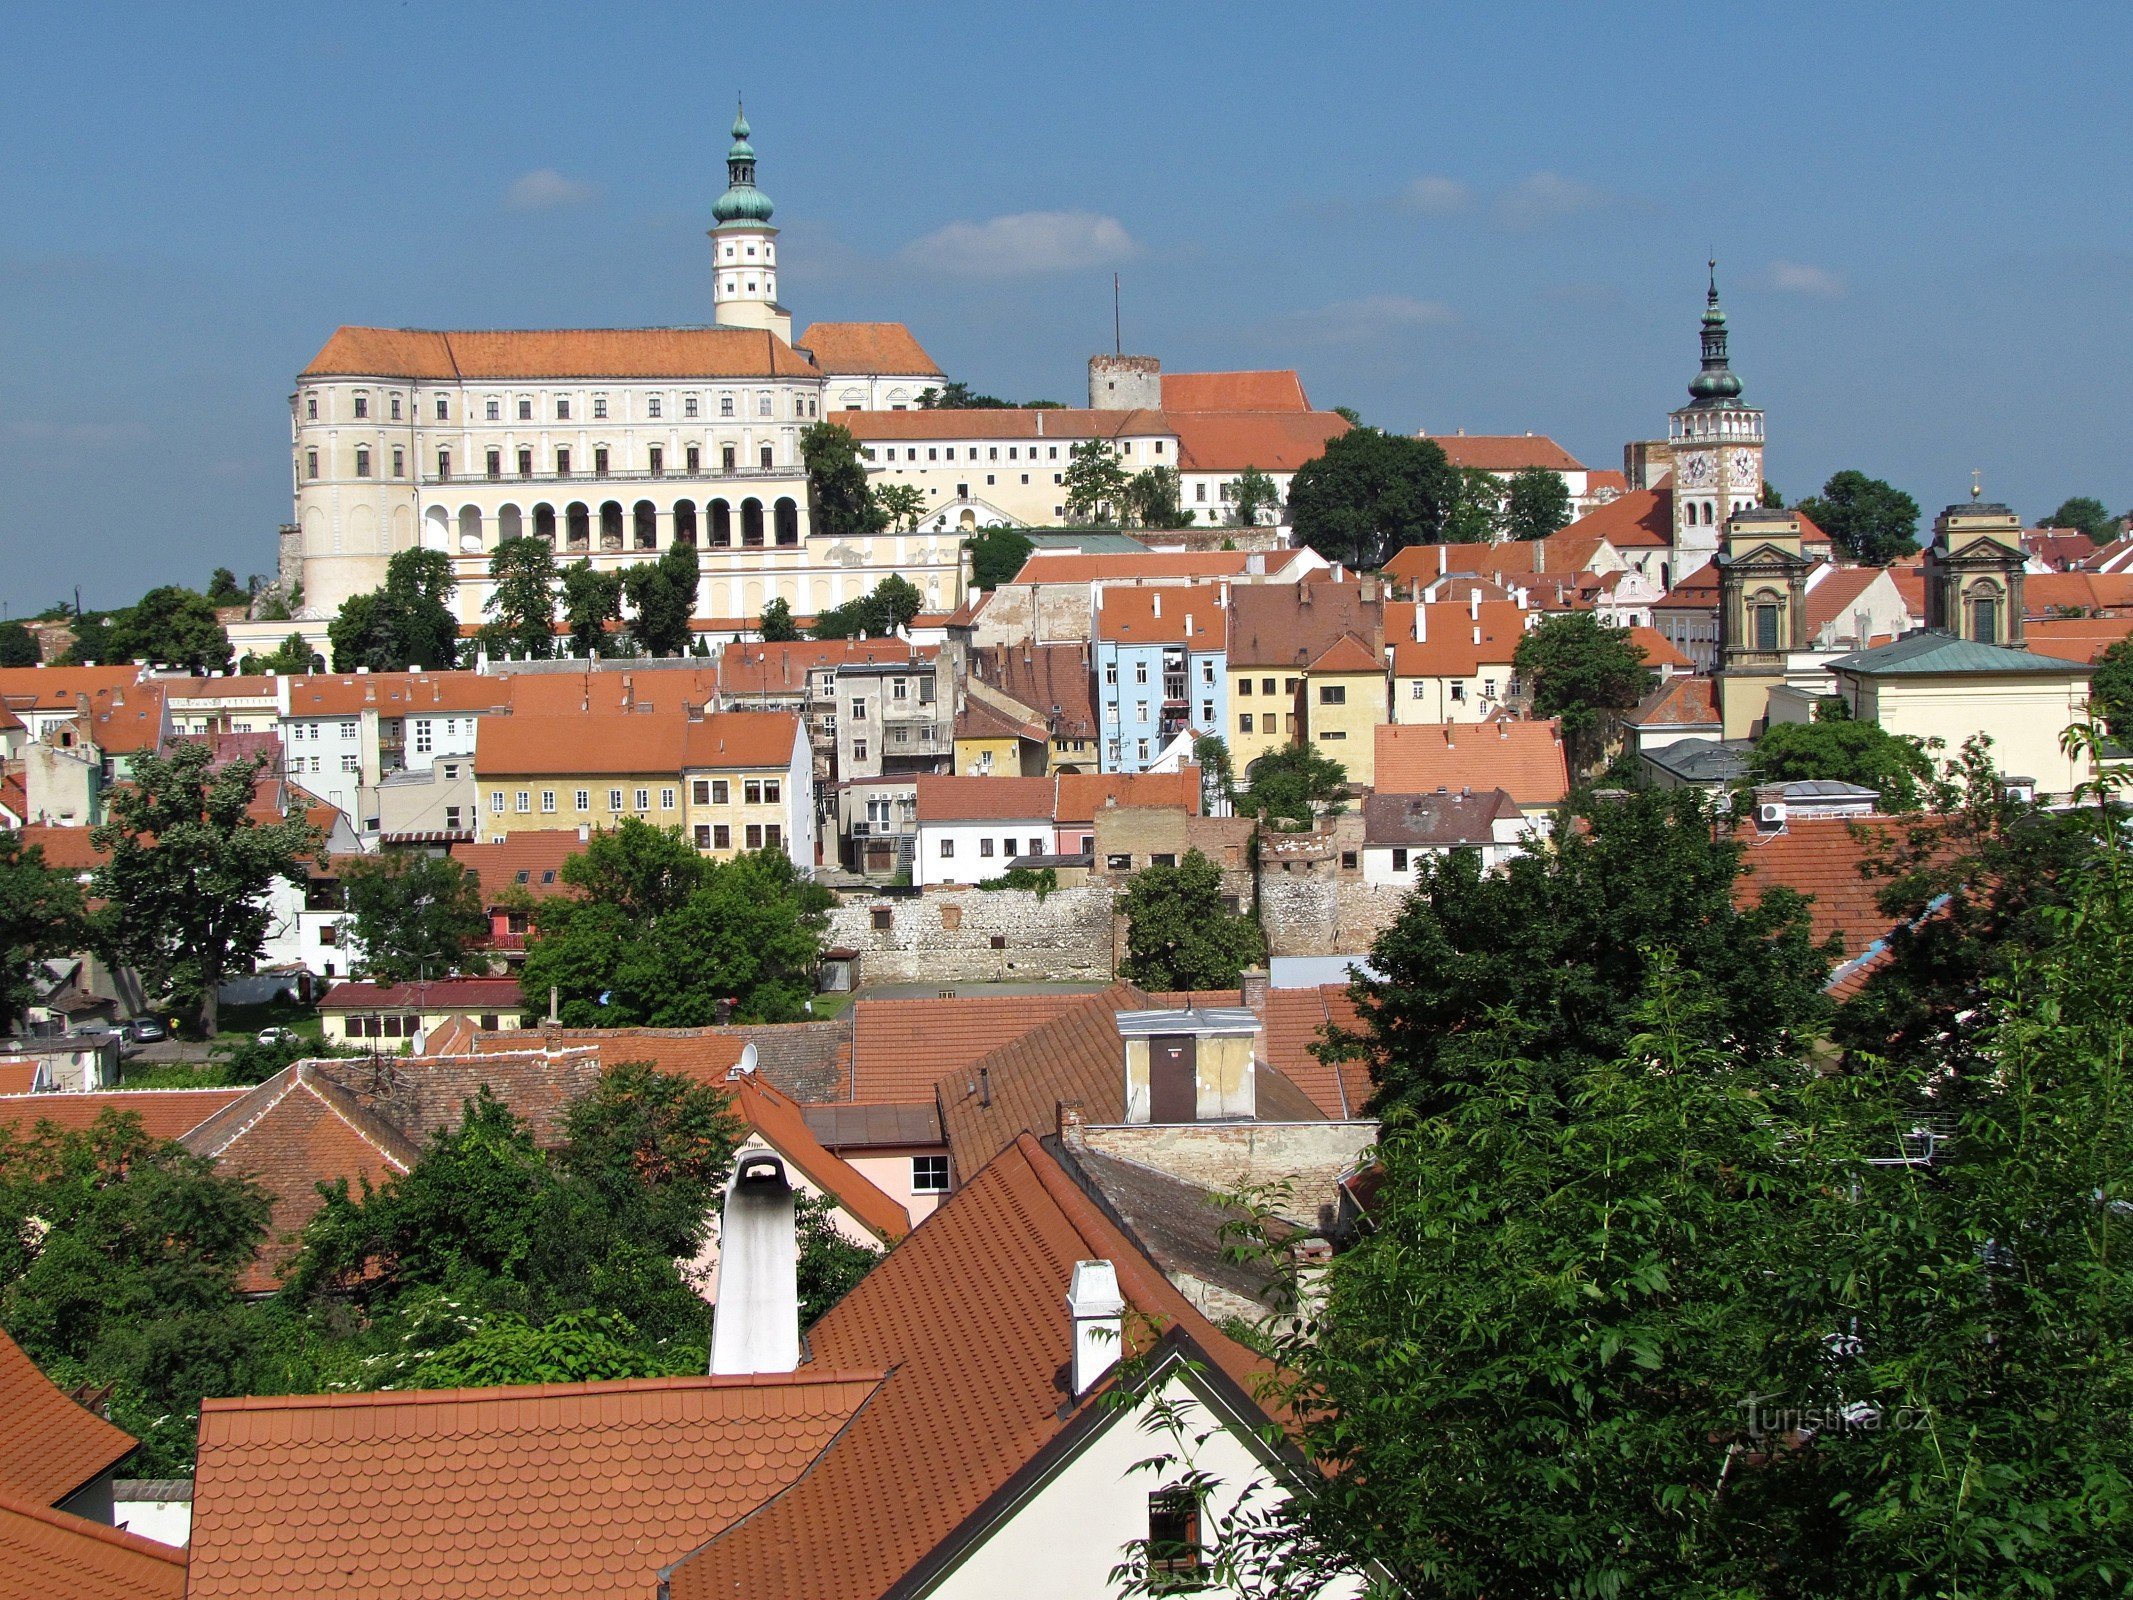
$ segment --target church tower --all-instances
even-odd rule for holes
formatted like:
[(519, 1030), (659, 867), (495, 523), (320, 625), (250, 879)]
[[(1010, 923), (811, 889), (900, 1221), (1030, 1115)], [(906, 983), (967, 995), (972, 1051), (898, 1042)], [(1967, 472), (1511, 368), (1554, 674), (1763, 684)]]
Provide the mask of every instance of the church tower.
[(1934, 524), (1933, 536), (1924, 553), (1925, 626), (1981, 643), (2020, 648), (2024, 642), (2024, 578), (2026, 555), (2021, 545), (2022, 519), (2004, 505), (1980, 501), (1980, 489), (1973, 487), (1971, 503), (1949, 505)]
[(721, 327), (768, 329), (790, 344), (792, 333), (791, 315), (777, 302), (775, 241), (778, 230), (770, 224), (772, 201), (755, 185), (756, 154), (749, 141), (750, 128), (743, 112), (737, 108), (728, 155), (729, 185), (713, 206), (715, 225), (709, 232), (714, 252), (714, 323)]
[(1742, 383), (1729, 368), (1727, 324), (1716, 287), (1713, 260), (1701, 330), (1702, 366), (1689, 386), (1691, 402), (1671, 413), (1669, 435), (1672, 471), (1674, 557), (1671, 577), (1675, 582), (1708, 564), (1718, 549), (1722, 531), (1734, 514), (1759, 506), (1763, 484), (1764, 414), (1741, 401)]

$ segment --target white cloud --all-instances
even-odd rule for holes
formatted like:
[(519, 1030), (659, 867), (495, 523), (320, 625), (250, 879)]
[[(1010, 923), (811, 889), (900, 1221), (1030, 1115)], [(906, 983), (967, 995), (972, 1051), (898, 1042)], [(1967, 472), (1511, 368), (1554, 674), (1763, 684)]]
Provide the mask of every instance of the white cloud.
[(507, 208), (516, 211), (541, 211), (587, 204), (598, 197), (599, 190), (592, 184), (569, 178), (550, 168), (531, 170), (520, 177), (510, 186), (505, 198)]
[(1456, 180), (1440, 176), (1427, 176), (1414, 179), (1399, 193), (1396, 203), (1401, 209), (1432, 215), (1448, 215), (1466, 210), (1472, 204), (1472, 191), (1467, 185)]
[(1844, 284), (1836, 274), (1817, 266), (1779, 260), (1771, 263), (1764, 280), (1772, 291), (1818, 298), (1838, 298), (1844, 294)]
[(1028, 212), (997, 217), (984, 222), (957, 221), (906, 245), (899, 255), (908, 263), (939, 272), (976, 277), (999, 277), (1086, 270), (1138, 257), (1142, 249), (1115, 217), (1085, 212)]
[(1447, 305), (1397, 294), (1384, 294), (1339, 301), (1290, 317), (1285, 332), (1328, 343), (1374, 343), (1423, 330), (1446, 326), (1457, 319)]
[(1534, 173), (1498, 196), (1493, 209), (1497, 224), (1513, 231), (1529, 231), (1603, 209), (1611, 203), (1609, 196), (1602, 190), (1550, 171)]

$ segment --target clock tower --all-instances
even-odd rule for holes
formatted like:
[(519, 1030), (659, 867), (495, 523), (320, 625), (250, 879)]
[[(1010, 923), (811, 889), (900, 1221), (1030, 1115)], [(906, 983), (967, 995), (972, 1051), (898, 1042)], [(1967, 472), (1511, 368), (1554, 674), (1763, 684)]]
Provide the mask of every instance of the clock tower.
[(1742, 382), (1728, 367), (1727, 324), (1716, 287), (1713, 260), (1701, 330), (1702, 365), (1689, 387), (1691, 401), (1670, 414), (1669, 440), (1673, 470), (1673, 583), (1708, 564), (1716, 553), (1723, 528), (1734, 514), (1760, 506), (1763, 481), (1764, 420), (1761, 412), (1742, 403)]

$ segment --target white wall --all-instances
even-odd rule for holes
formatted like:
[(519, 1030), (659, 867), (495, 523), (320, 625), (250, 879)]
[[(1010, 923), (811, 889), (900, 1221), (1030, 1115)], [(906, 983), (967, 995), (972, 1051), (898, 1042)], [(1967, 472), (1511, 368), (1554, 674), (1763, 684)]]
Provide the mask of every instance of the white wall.
[[(1031, 853), (1031, 841), (1035, 841), (1035, 853), (1051, 853), (1055, 832), (1050, 817), (1014, 820), (920, 824), (912, 882), (922, 887), (949, 884), (968, 885), (1000, 876), (1018, 855)], [(953, 841), (953, 855), (943, 857), (942, 841)], [(1013, 840), (1013, 847), (1003, 850), (1003, 841)], [(983, 853), (987, 842), (993, 847), (990, 856)]]

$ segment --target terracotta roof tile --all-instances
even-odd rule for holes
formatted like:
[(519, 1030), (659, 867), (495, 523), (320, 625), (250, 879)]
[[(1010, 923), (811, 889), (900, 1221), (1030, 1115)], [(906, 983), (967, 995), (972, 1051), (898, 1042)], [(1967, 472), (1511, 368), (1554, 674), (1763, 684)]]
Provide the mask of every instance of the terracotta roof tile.
[(1569, 783), (1563, 746), (1556, 723), (1551, 721), (1500, 721), (1471, 725), (1445, 724), (1381, 725), (1375, 729), (1376, 789), (1383, 794), (1427, 793), (1440, 788), (1505, 789), (1526, 809), (1558, 804), (1568, 793)]
[(1637, 624), (1628, 630), (1628, 638), (1643, 650), (1645, 664), (1655, 669), (1676, 669), (1687, 672), (1694, 664), (1674, 646), (1667, 638), (1652, 627)]
[[(1457, 601), (1392, 602), (1387, 606), (1387, 633), (1394, 645), (1393, 672), (1396, 677), (1474, 676), (1483, 666), (1508, 667), (1533, 615), (1509, 600), (1484, 600), (1475, 609)], [(1424, 640), (1413, 639), (1415, 610), (1421, 609)]]
[(83, 667), (35, 666), (0, 669), (0, 700), (16, 711), (71, 711), (77, 708), (77, 695), (91, 695), (132, 687), (141, 679), (141, 668), (130, 664)]
[(1172, 420), (1156, 410), (1096, 410), (1077, 408), (992, 408), (963, 410), (839, 411), (829, 418), (863, 442), (983, 439), (1056, 441), (1061, 445), (1086, 439), (1159, 438), (1173, 435)]
[(1315, 1052), (1328, 1027), (1359, 1030), (1359, 1017), (1345, 985), (1328, 985), (1310, 988), (1268, 990), (1264, 1022), (1263, 1051), (1266, 1061), (1303, 1090), (1330, 1120), (1361, 1116), (1373, 1093), (1365, 1063), (1355, 1059), (1328, 1065)]
[(1054, 821), (1061, 824), (1093, 821), (1100, 811), (1112, 807), (1179, 807), (1197, 816), (1202, 800), (1200, 768), (1188, 764), (1176, 772), (1123, 774), (1062, 774), (1058, 777)]
[(885, 1245), (893, 1244), (911, 1230), (908, 1211), (841, 1157), (826, 1149), (809, 1126), (803, 1107), (754, 1074), (733, 1076), (725, 1085), (732, 1094), (735, 1114), (783, 1155), (821, 1192), (834, 1199), (843, 1210)]
[(1559, 471), (1583, 471), (1583, 464), (1551, 438), (1544, 435), (1471, 435), (1460, 433), (1449, 435), (1421, 435), (1441, 447), (1453, 466), (1496, 472), (1513, 472), (1534, 466)]
[(186, 1552), (0, 1491), (0, 1600), (184, 1600), (187, 1578)]
[(660, 1569), (789, 1486), (878, 1391), (879, 1373), (818, 1365), (788, 1377), (684, 1377), (596, 1383), (204, 1402), (194, 1502), (188, 1600), (250, 1600), (265, 1594), (332, 1594), (347, 1600), (400, 1600), (417, 1595), (453, 1596), (453, 1600), (517, 1600), (597, 1594), (650, 1597)]
[(455, 671), (428, 673), (331, 674), (296, 676), (289, 679), (290, 717), (354, 716), (370, 708), (389, 718), (421, 713), (500, 712), (510, 708), (514, 678)]
[(1307, 672), (1337, 674), (1384, 672), (1384, 664), (1370, 646), (1351, 633), (1345, 633), (1323, 650), (1308, 664)]
[(1622, 719), (1629, 725), (1639, 727), (1673, 726), (1718, 727), (1720, 722), (1713, 679), (1681, 674), (1652, 690)]
[(448, 1009), (517, 1011), (524, 1003), (518, 980), (507, 978), (448, 977), (385, 986), (367, 981), (346, 981), (335, 984), (320, 1003), (321, 1012), (380, 1011), (422, 1011)]
[[(811, 1022), (665, 1029), (647, 1027), (557, 1030), (552, 1048), (589, 1057), (598, 1069), (629, 1062), (646, 1062), (658, 1071), (721, 1087), (749, 1043), (757, 1047), (759, 1076), (783, 1092), (803, 1101), (842, 1095), (847, 1069), (844, 1052), (849, 1026), (844, 1020)], [(548, 1035), (523, 1032), (480, 1033), (473, 1042), (475, 1055), (540, 1060)], [(591, 1081), (572, 1076), (541, 1096), (576, 1094)]]
[(1179, 468), (1184, 471), (1241, 472), (1254, 466), (1265, 472), (1292, 472), (1324, 454), (1327, 443), (1350, 430), (1351, 424), (1334, 412), (1182, 412), (1168, 418), (1179, 442)]
[(1298, 372), (1290, 369), (1200, 373), (1164, 373), (1160, 375), (1160, 396), (1164, 412), (1302, 412), (1310, 409)]
[(192, 1089), (142, 1089), (99, 1092), (0, 1096), (0, 1128), (12, 1127), (18, 1134), (25, 1134), (42, 1121), (66, 1132), (89, 1128), (106, 1110), (138, 1117), (147, 1136), (161, 1140), (178, 1138), (249, 1092), (241, 1087)]
[(1657, 488), (1632, 490), (1600, 506), (1570, 524), (1565, 531), (1603, 538), (1619, 549), (1671, 546), (1673, 539), (1673, 497), (1670, 485)]
[[(1063, 583), (1084, 584), (1095, 582), (1122, 584), (1138, 580), (1184, 582), (1243, 577), (1249, 571), (1249, 554), (1241, 551), (1185, 551), (1133, 553), (1085, 553), (1039, 550), (1032, 553), (1011, 581), (1015, 584)], [(1277, 571), (1288, 563), (1270, 559), (1269, 566)]]
[(662, 775), (690, 769), (785, 768), (800, 734), (798, 717), (784, 712), (719, 712), (691, 719), (678, 701), (669, 709), (647, 712), (565, 715), (516, 713), (510, 716), (481, 719), (474, 760), (476, 774), (486, 777), (595, 774)]
[(796, 342), (797, 347), (811, 355), (822, 372), (828, 375), (906, 375), (942, 377), (941, 369), (923, 349), (905, 324), (898, 322), (826, 322), (810, 325)]
[(1034, 777), (973, 777), (921, 774), (916, 777), (917, 816), (920, 823), (991, 820), (1051, 820), (1054, 804), (1053, 779)]
[(0, 1060), (0, 1107), (8, 1097), (29, 1096), (35, 1084), (38, 1067), (35, 1061)]
[(87, 871), (102, 865), (108, 857), (90, 843), (90, 828), (39, 824), (31, 824), (19, 830), (20, 841), (26, 846), (35, 846), (41, 850), (45, 866), (66, 870)]
[(816, 369), (774, 334), (760, 330), (704, 327), (472, 331), (441, 331), (342, 326), (302, 373), (301, 378), (333, 376), (390, 377), (454, 381), (560, 378), (638, 378), (815, 377)]
[(1002, 1045), (1055, 1018), (1080, 997), (1052, 992), (1002, 998), (986, 997), (859, 999), (852, 1008), (852, 1086), (849, 1099), (865, 1104), (906, 1104), (932, 1100), (935, 1085), (944, 1073), (967, 1067)]
[(560, 878), (564, 863), (587, 848), (587, 843), (574, 829), (517, 831), (491, 843), (462, 842), (452, 845), (451, 856), (477, 874), (485, 906), (495, 906), (510, 890), (522, 890), (537, 897), (574, 892)]
[[(900, 639), (767, 642), (737, 641), (727, 644), (720, 657), (720, 687), (728, 705), (751, 696), (803, 697), (808, 691), (808, 673), (850, 665), (892, 661), (912, 656), (912, 646)], [(926, 647), (919, 652), (921, 659), (933, 659), (938, 648)]]
[(1763, 834), (1749, 824), (1735, 831), (1743, 850), (1741, 875), (1735, 886), (1736, 904), (1751, 906), (1768, 886), (1785, 886), (1811, 898), (1812, 928), (1818, 942), (1834, 933), (1841, 937), (1845, 958), (1856, 958), (1890, 930), (1894, 921), (1876, 905), (1882, 881), (1862, 876), (1861, 867), (1892, 832), (1905, 826), (1900, 819), (1793, 818), (1778, 832)]
[(1355, 634), (1374, 656), (1384, 635), (1383, 600), (1364, 599), (1362, 584), (1351, 580), (1344, 582), (1319, 581), (1306, 585), (1241, 585), (1232, 587), (1228, 661), (1231, 666), (1304, 668), (1347, 634)]
[(40, 1506), (55, 1505), (112, 1468), (135, 1448), (134, 1438), (63, 1393), (4, 1331), (0, 1331), (0, 1413), (7, 1421), (0, 1435), (0, 1491)]
[[(1079, 644), (1007, 645), (977, 649), (969, 653), (973, 675), (1005, 693), (1046, 721), (1054, 737), (1095, 737), (1097, 730), (1089, 656), (1085, 646)], [(1056, 719), (1051, 708), (1059, 707)]]
[(1092, 620), (1097, 639), (1119, 643), (1175, 643), (1195, 650), (1218, 652), (1225, 648), (1226, 620), (1217, 592), (1195, 586), (1180, 589), (1167, 586), (1119, 587), (1102, 589)]
[(2133, 573), (2053, 572), (2028, 574), (2024, 579), (2023, 594), (2026, 615), (2039, 618), (2051, 616), (2055, 608), (2077, 608), (2084, 612), (2107, 615), (2133, 608)]
[(2041, 620), (2027, 621), (2024, 630), (2024, 644), (2031, 652), (2092, 664), (2101, 653), (2133, 633), (2133, 615), (2113, 617)]

